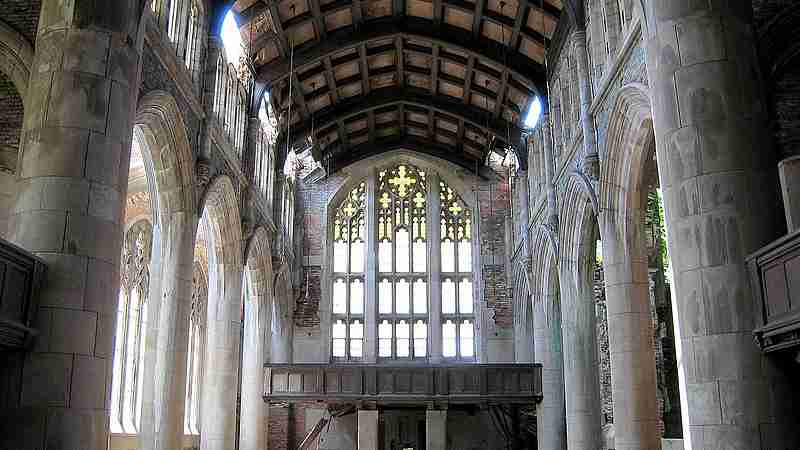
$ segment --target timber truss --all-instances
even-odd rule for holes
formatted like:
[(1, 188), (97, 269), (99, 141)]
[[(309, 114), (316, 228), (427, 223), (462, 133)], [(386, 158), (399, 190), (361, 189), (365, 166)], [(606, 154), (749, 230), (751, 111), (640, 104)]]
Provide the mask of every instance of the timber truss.
[[(471, 170), (484, 160), (490, 148), (514, 148), (523, 166), (527, 160), (522, 139), (522, 122), (533, 98), (546, 92), (545, 51), (554, 33), (563, 7), (559, 0), (261, 0), (238, 0), (233, 6), (255, 67), (259, 96), (268, 91), (275, 111), (285, 112), (292, 108), (290, 142), (300, 142), (313, 132), (317, 155), (333, 170), (390, 148), (405, 148), (441, 156)], [(285, 113), (278, 142), (280, 163), (286, 155)]]

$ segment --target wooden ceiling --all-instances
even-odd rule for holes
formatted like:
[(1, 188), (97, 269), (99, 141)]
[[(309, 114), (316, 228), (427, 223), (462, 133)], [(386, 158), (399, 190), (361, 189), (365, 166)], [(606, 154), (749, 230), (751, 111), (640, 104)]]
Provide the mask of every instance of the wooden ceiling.
[[(490, 139), (500, 152), (509, 144), (523, 152), (520, 125), (534, 96), (545, 91), (545, 50), (555, 30), (563, 7), (560, 0), (289, 0), (238, 0), (233, 7), (257, 73), (257, 83), (267, 89), (276, 112), (284, 112), (292, 105), (290, 140), (301, 140), (313, 130), (321, 155), (334, 170), (361, 158), (395, 148), (405, 148), (433, 154), (472, 169), (485, 158)], [(278, 138), (285, 143), (285, 132)]]

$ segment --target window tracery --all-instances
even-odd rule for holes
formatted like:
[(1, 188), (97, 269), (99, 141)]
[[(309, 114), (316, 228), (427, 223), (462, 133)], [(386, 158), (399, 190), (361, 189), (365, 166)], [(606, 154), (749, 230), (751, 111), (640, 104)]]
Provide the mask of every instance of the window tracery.
[(474, 359), (474, 310), (472, 272), (472, 212), (456, 192), (443, 181), (440, 181), (441, 258), (442, 283), (441, 287), (442, 307), (443, 358)]
[(364, 270), (366, 233), (365, 228), (366, 183), (362, 182), (351, 191), (336, 211), (333, 228), (333, 270), (334, 274), (332, 294), (332, 357), (337, 360), (360, 360), (363, 356), (364, 332)]
[(427, 181), (425, 172), (408, 165), (400, 165), (379, 171), (377, 181), (378, 203), (377, 207), (379, 288), (378, 293), (378, 357), (399, 359), (410, 358), (423, 358), (427, 356), (428, 293), (426, 267), (427, 259), (426, 212), (427, 202)]
[(193, 276), (192, 292), (189, 319), (185, 400), (184, 433), (188, 435), (200, 435), (200, 396), (201, 378), (203, 371), (205, 332), (205, 320), (207, 316), (206, 309), (208, 297), (207, 277), (200, 264), (195, 264)]
[(138, 433), (141, 411), (145, 341), (147, 330), (148, 300), (150, 275), (150, 262), (152, 246), (152, 226), (145, 220), (141, 220), (130, 227), (124, 236), (121, 272), (120, 300), (118, 306), (112, 381), (111, 414), (111, 431), (115, 433)]

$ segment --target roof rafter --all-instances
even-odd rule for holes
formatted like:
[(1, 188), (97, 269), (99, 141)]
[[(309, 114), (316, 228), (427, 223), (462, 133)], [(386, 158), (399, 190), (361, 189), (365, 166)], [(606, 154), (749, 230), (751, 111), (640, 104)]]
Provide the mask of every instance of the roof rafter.
[[(306, 46), (295, 54), (295, 67), (301, 71), (326, 56), (330, 56), (345, 49), (362, 47), (368, 42), (376, 40), (384, 40), (398, 37), (426, 41), (445, 48), (452, 47), (475, 58), (485, 60), (501, 67), (504, 63), (503, 53), (505, 46), (495, 41), (482, 37), (475, 39), (468, 31), (442, 23), (440, 31), (434, 30), (429, 19), (406, 17), (401, 20), (373, 20), (363, 24), (360, 31), (355, 32), (347, 29), (342, 29), (329, 33), (327, 39), (312, 45)], [(543, 91), (545, 76), (544, 67), (535, 61), (516, 52), (507, 62), (511, 75), (523, 82), (528, 84), (535, 90)], [(277, 61), (263, 66), (258, 71), (259, 80), (269, 85), (286, 77), (289, 71), (289, 62), (286, 57)]]

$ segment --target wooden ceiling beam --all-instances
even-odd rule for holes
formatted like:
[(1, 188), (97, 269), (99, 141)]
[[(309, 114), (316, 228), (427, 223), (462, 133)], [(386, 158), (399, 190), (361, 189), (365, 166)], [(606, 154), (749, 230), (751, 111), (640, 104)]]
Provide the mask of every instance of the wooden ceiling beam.
[(319, 0), (308, 0), (311, 10), (314, 22), (315, 27), (318, 35), (320, 39), (325, 39), (327, 34), (324, 17), (321, 10)]
[(358, 49), (360, 61), (359, 63), (362, 81), (362, 94), (368, 94), (370, 90), (370, 84), (369, 67), (367, 57), (367, 53), (366, 44), (362, 44)]
[(337, 84), (330, 57), (324, 57), (323, 62), (325, 69), (325, 76), (327, 85), (331, 94), (333, 103), (338, 103), (339, 99)]
[(405, 56), (403, 46), (403, 38), (399, 36), (395, 38), (396, 63), (397, 75), (397, 82), (398, 86), (402, 88), (405, 87), (405, 68), (404, 70), (405, 62)]
[[(394, 105), (403, 106), (421, 111), (425, 114), (430, 111), (463, 120), (465, 124), (496, 136), (505, 143), (507, 134), (511, 136), (511, 144), (516, 147), (522, 145), (522, 131), (519, 126), (509, 123), (502, 118), (496, 119), (482, 109), (471, 105), (464, 105), (461, 101), (443, 96), (431, 96), (427, 90), (409, 87), (402, 89), (392, 87), (375, 90), (366, 96), (362, 95), (343, 99), (337, 104), (324, 108), (316, 113), (314, 117), (314, 124), (317, 129), (325, 129), (332, 124), (360, 115), (372, 110)], [(311, 121), (308, 117), (303, 123), (293, 128), (292, 133), (293, 140), (299, 141), (311, 131)], [(278, 139), (278, 148), (284, 148), (285, 135), (283, 132)], [(406, 119), (401, 117), (401, 121)]]
[(473, 22), (471, 31), (473, 38), (478, 38), (481, 34), (481, 30), (482, 20), (484, 16), (484, 9), (486, 4), (486, 0), (475, 0), (473, 15)]
[(438, 87), (439, 63), (439, 57), (440, 47), (434, 44), (432, 51), (431, 69), (430, 82), (430, 87), (431, 95), (437, 95), (438, 91)]
[(464, 104), (470, 104), (471, 100), (471, 94), (473, 79), (473, 75), (475, 63), (475, 57), (470, 56), (468, 60), (467, 69), (466, 67), (465, 75), (464, 94), (463, 98)]
[(351, 12), (353, 27), (355, 30), (359, 30), (363, 21), (363, 15), (362, 4), (361, 0), (351, 0)]
[[(432, 20), (407, 17), (402, 20), (374, 20), (364, 23), (361, 30), (357, 32), (350, 30), (338, 30), (328, 33), (328, 39), (315, 44), (306, 46), (295, 54), (295, 67), (301, 70), (317, 63), (322, 58), (333, 55), (349, 48), (361, 49), (367, 42), (398, 38), (411, 39), (430, 42), (432, 46), (437, 45), (444, 49), (453, 48), (479, 60), (485, 60), (493, 64), (502, 66), (505, 59), (513, 77), (542, 92), (545, 81), (544, 66), (518, 52), (512, 52), (508, 58), (504, 58), (504, 45), (484, 37), (473, 39), (469, 32), (443, 23), (438, 33), (432, 26)], [(258, 71), (258, 79), (269, 86), (287, 76), (289, 69), (288, 57), (260, 67)], [(404, 50), (412, 51), (412, 46), (405, 45)]]

